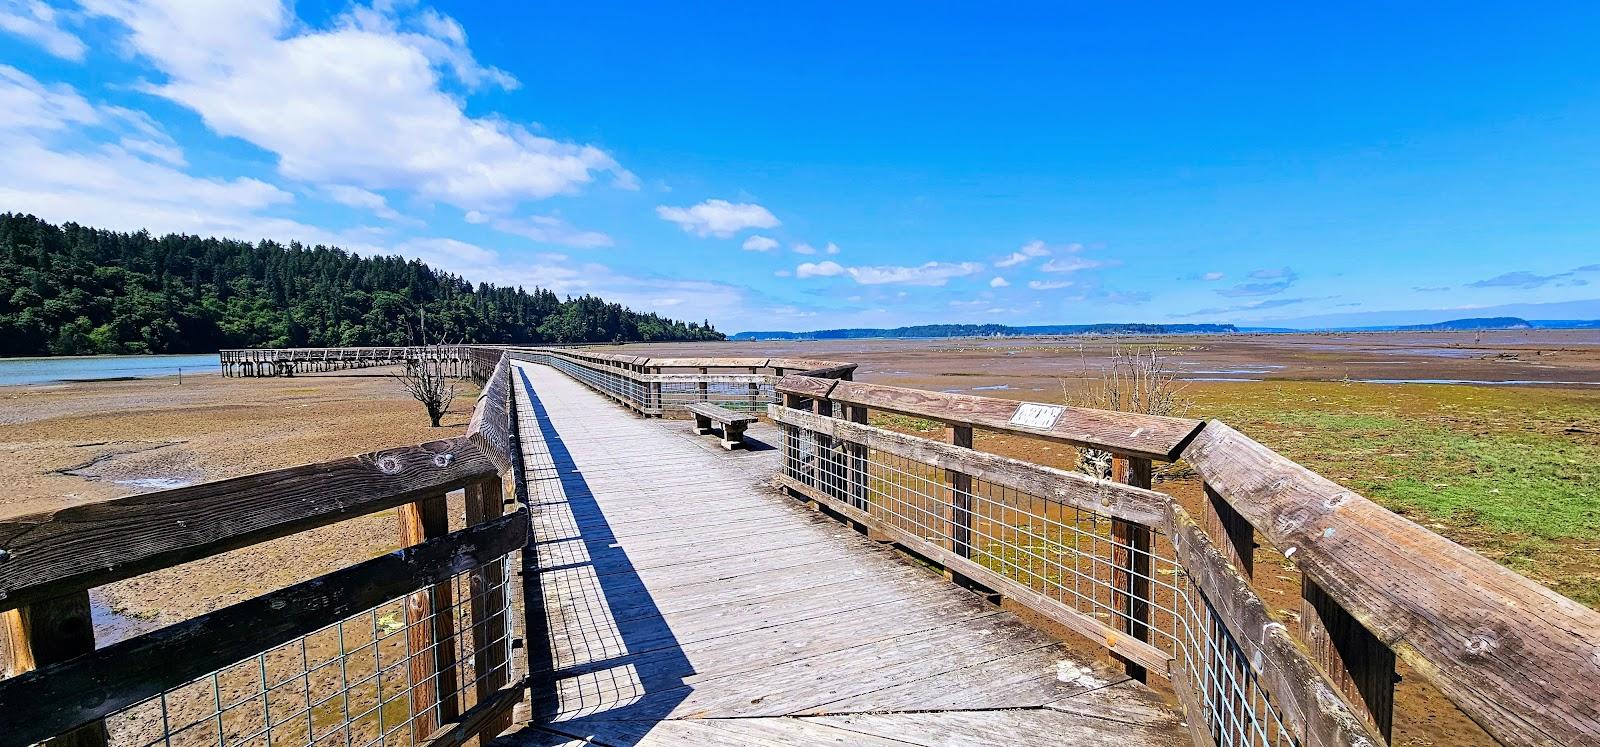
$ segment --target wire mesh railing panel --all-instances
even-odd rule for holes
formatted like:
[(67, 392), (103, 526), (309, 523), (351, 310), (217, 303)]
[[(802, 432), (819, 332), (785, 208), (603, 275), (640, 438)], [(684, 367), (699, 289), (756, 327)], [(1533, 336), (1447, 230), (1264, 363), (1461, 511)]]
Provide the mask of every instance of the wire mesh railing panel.
[[(785, 425), (785, 468), (789, 475), (861, 510), (878, 521), (971, 560), (1115, 631), (1149, 625), (1151, 643), (1170, 653), (1174, 645), (1177, 611), (1174, 578), (1179, 569), (1168, 544), (1159, 538), (1148, 550), (1117, 538), (1111, 517), (977, 478), (961, 481), (968, 489), (957, 488), (943, 470), (903, 456), (824, 436), (797, 426)], [(1151, 618), (1135, 620), (1129, 613), (1125, 590), (1130, 580), (1143, 581)]]
[(1290, 746), (1300, 744), (1285, 726), (1282, 715), (1263, 686), (1246, 650), (1227, 630), (1224, 622), (1201, 590), (1194, 585), (1187, 574), (1179, 574), (1178, 615), (1178, 641), (1172, 666), (1181, 670), (1181, 678), (1192, 690), (1201, 713), (1189, 716), (1200, 719), (1217, 747), (1243, 747)]
[[(115, 747), (368, 747), (419, 744), (431, 731), (479, 702), (480, 688), (490, 692), (515, 679), (512, 573), (485, 574), (477, 569), (456, 575), (445, 582), (384, 603), (122, 709), (104, 718), (109, 744)], [(509, 554), (493, 562), (507, 564)]]
[[(1190, 716), (1201, 719), (1217, 744), (1223, 747), (1297, 744), (1243, 647), (1228, 633), (1223, 621), (1178, 560), (1168, 537), (1152, 528), (1149, 547), (1127, 541), (1112, 517), (969, 475), (958, 476), (932, 464), (782, 422), (782, 473), (791, 480), (865, 514), (881, 527), (962, 557), (1112, 631), (1147, 631), (1148, 642), (1172, 658), (1174, 687), (1193, 687), (1202, 713)], [(1138, 618), (1129, 612), (1138, 601), (1146, 613)], [(1135, 589), (1143, 596), (1129, 599)]]
[(709, 402), (731, 410), (759, 414), (764, 414), (768, 405), (777, 401), (776, 393), (771, 382), (749, 383), (670, 381), (662, 381), (659, 386), (659, 407), (664, 411), (681, 411), (688, 405), (700, 402)]

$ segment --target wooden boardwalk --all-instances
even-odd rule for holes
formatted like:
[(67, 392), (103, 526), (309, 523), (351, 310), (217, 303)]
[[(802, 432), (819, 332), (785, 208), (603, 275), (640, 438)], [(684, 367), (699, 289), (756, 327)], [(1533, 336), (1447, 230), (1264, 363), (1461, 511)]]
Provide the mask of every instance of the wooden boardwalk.
[[(1052, 637), (768, 486), (778, 467), (777, 430), (761, 424), (750, 429), (751, 451), (724, 452), (714, 437), (694, 436), (689, 422), (642, 419), (548, 367), (518, 364), (513, 377), (534, 525), (537, 575), (527, 581), (541, 590), (549, 640), (528, 643), (535, 688), (529, 723), (503, 741), (520, 745), (728, 745), (1185, 744), (1189, 739), (1178, 715), (1148, 688)], [(530, 638), (542, 638), (536, 618), (529, 626)], [(540, 613), (531, 597), (529, 616)]]

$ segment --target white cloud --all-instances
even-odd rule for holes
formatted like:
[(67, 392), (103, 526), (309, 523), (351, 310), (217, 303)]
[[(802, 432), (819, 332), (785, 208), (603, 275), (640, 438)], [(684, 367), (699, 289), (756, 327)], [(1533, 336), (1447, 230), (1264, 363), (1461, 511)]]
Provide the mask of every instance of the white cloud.
[(742, 249), (746, 251), (765, 252), (770, 251), (779, 247), (779, 242), (769, 237), (758, 235), (752, 235), (745, 240), (742, 245)]
[(1202, 280), (1209, 282), (1222, 280), (1226, 275), (1222, 272), (1214, 271), (1204, 273), (1201, 277)]
[(321, 189), (327, 197), (340, 204), (369, 211), (380, 217), (391, 220), (399, 219), (401, 216), (389, 206), (384, 196), (371, 191), (347, 185), (326, 185)]
[[(1043, 241), (1035, 240), (1024, 245), (1018, 250), (1001, 259), (994, 262), (997, 267), (1004, 268), (1013, 267), (1027, 262), (1034, 258), (1051, 255), (1051, 251)], [(1074, 244), (1069, 249), (1075, 252), (1079, 245)]]
[(804, 255), (814, 255), (818, 252), (814, 247), (807, 243), (798, 243), (791, 246), (793, 253)]
[(1029, 288), (1035, 290), (1051, 290), (1062, 289), (1074, 286), (1075, 281), (1039, 281), (1035, 280), (1028, 283)]
[(67, 60), (82, 61), (87, 48), (80, 38), (60, 26), (56, 10), (41, 0), (4, 0), (0, 5), (0, 30), (7, 31), (37, 44), (51, 54)]
[(685, 231), (702, 237), (713, 236), (721, 238), (729, 238), (739, 231), (750, 228), (770, 229), (782, 224), (766, 207), (751, 203), (731, 203), (725, 200), (711, 199), (690, 207), (657, 206), (656, 212), (663, 219), (677, 224)]
[(474, 210), (469, 210), (464, 213), (463, 218), (467, 223), (476, 225), (488, 222), (491, 218), (480, 211)]
[(895, 266), (851, 267), (848, 272), (858, 283), (867, 285), (886, 284), (901, 284), (935, 286), (942, 286), (950, 279), (975, 274), (983, 269), (983, 265), (975, 262), (947, 263), (937, 262), (929, 262), (919, 266)]
[(819, 263), (806, 262), (796, 266), (795, 276), (800, 279), (815, 277), (829, 277), (838, 276), (846, 273), (847, 269), (832, 260), (826, 260)]
[(949, 279), (971, 275), (983, 270), (983, 264), (972, 262), (950, 263), (930, 262), (917, 266), (877, 266), (845, 267), (831, 260), (816, 263), (806, 262), (797, 267), (795, 273), (797, 278), (848, 276), (863, 285), (899, 284), (931, 286), (944, 286)]
[(1004, 277), (1000, 276), (994, 276), (989, 282), (989, 286), (993, 288), (1000, 288), (1007, 287), (1011, 284)]
[(1039, 269), (1045, 272), (1062, 273), (1068, 273), (1109, 266), (1116, 263), (1112, 261), (1090, 259), (1082, 257), (1061, 257), (1052, 259), (1043, 264)]
[(607, 172), (623, 188), (637, 188), (637, 179), (600, 148), (536, 135), (528, 126), (494, 116), (468, 117), (461, 100), (444, 89), (441, 74), (446, 72), (469, 88), (516, 83), (501, 71), (475, 63), (455, 22), (430, 10), (402, 17), (385, 3), (355, 7), (324, 29), (308, 27), (282, 3), (221, 3), (196, 0), (84, 0), (86, 11), (118, 20), (129, 30), (127, 45), (165, 74), (166, 82), (147, 84), (146, 90), (194, 110), (214, 132), (247, 141), (275, 154), (283, 176), (316, 184), (344, 184), (370, 190), (401, 189), (467, 209), (495, 207), (572, 192)]
[[(123, 108), (91, 104), (68, 85), (47, 86), (16, 69), (0, 65), (0, 204), (56, 222), (72, 221), (114, 230), (194, 233), (251, 239), (268, 238), (328, 243), (336, 238), (335, 234), (286, 219), (263, 216), (260, 211), (292, 202), (293, 195), (268, 183), (248, 178), (197, 178), (173, 167), (183, 156), (147, 117)], [(85, 136), (104, 134), (120, 138), (118, 142), (83, 143)], [(353, 236), (352, 244), (362, 243), (362, 237)]]
[(834, 242), (829, 242), (824, 249), (825, 253), (829, 255), (836, 255), (840, 253), (840, 248)]
[(491, 224), (496, 230), (525, 237), (536, 241), (578, 248), (596, 248), (612, 246), (614, 242), (611, 236), (601, 232), (579, 229), (561, 218), (544, 215), (535, 215), (522, 218), (502, 218), (493, 220)]

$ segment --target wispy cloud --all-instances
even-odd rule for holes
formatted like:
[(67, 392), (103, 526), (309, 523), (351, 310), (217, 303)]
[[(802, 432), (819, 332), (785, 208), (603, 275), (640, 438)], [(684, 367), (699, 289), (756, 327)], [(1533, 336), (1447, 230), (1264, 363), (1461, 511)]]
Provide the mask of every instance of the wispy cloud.
[(1055, 273), (1068, 273), (1111, 266), (1119, 263), (1114, 260), (1099, 260), (1076, 256), (1054, 258), (1046, 262), (1040, 267), (1040, 271)]
[(0, 4), (0, 29), (36, 43), (54, 56), (73, 61), (83, 61), (87, 46), (78, 36), (62, 27), (56, 10), (41, 0), (14, 1)]
[(602, 232), (579, 229), (559, 217), (534, 215), (523, 218), (508, 218), (496, 219), (491, 222), (492, 227), (503, 232), (528, 238), (535, 241), (577, 248), (595, 248), (612, 246), (615, 242), (610, 236)]
[(1230, 306), (1205, 308), (1190, 312), (1173, 314), (1174, 317), (1180, 317), (1213, 316), (1240, 312), (1264, 310), (1294, 305), (1321, 299), (1301, 297), (1295, 298), (1264, 299), (1246, 302)]
[(1600, 270), (1600, 266), (1587, 266), (1570, 271), (1546, 275), (1540, 275), (1526, 271), (1510, 272), (1466, 284), (1475, 288), (1505, 288), (1528, 289), (1543, 287), (1549, 285), (1563, 285), (1567, 286), (1588, 285), (1586, 280), (1574, 277), (1577, 272), (1594, 271), (1588, 268)]
[(1289, 268), (1275, 268), (1259, 269), (1250, 273), (1247, 282), (1236, 284), (1230, 287), (1216, 290), (1218, 294), (1227, 297), (1244, 297), (1273, 295), (1285, 291), (1297, 281), (1298, 275)]
[(994, 276), (989, 282), (989, 286), (992, 288), (1001, 288), (1010, 286), (1010, 282), (1001, 276)]
[(719, 199), (710, 199), (696, 205), (688, 207), (658, 206), (655, 211), (663, 219), (677, 224), (685, 231), (702, 237), (713, 236), (720, 238), (730, 238), (739, 231), (752, 228), (769, 229), (782, 224), (766, 207), (752, 203), (734, 203)]
[(1412, 286), (1411, 291), (1429, 293), (1436, 292), (1441, 292), (1451, 290), (1452, 286)]
[[(1030, 261), (1035, 258), (1052, 255), (1052, 251), (1043, 241), (1035, 240), (1029, 242), (1014, 252), (994, 262), (995, 267), (1006, 268), (1014, 267)], [(1074, 244), (1067, 247), (1071, 251), (1077, 251), (1082, 245)]]
[(1069, 280), (1053, 281), (1045, 281), (1036, 280), (1028, 282), (1028, 288), (1035, 290), (1055, 290), (1073, 287), (1078, 284), (1074, 281)]
[(772, 238), (766, 236), (756, 235), (752, 235), (745, 240), (742, 244), (742, 249), (746, 251), (765, 252), (773, 250), (779, 247), (779, 242)]
[(1225, 278), (1225, 274), (1219, 271), (1205, 272), (1200, 277), (1200, 279), (1207, 282), (1212, 282), (1219, 281)]
[(926, 286), (944, 286), (950, 279), (974, 275), (984, 268), (981, 263), (971, 262), (950, 263), (940, 262), (930, 262), (915, 266), (869, 266), (845, 267), (830, 259), (815, 263), (805, 262), (796, 267), (795, 276), (801, 278), (848, 276), (861, 285), (875, 285), (896, 284)]

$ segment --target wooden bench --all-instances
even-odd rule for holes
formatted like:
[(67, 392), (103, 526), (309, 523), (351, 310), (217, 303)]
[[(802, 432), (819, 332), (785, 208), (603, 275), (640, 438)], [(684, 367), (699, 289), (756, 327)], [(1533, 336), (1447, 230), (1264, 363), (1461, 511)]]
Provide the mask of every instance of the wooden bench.
[(701, 402), (687, 405), (686, 409), (693, 414), (695, 421), (695, 432), (699, 435), (706, 435), (712, 433), (711, 421), (715, 421), (722, 425), (722, 437), (721, 444), (725, 449), (732, 450), (744, 444), (745, 431), (748, 425), (758, 420), (756, 416), (739, 413), (708, 402)]

